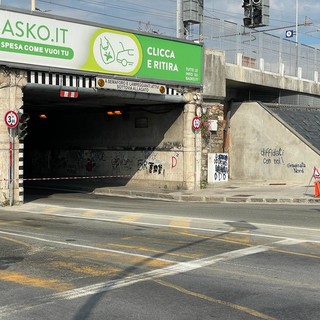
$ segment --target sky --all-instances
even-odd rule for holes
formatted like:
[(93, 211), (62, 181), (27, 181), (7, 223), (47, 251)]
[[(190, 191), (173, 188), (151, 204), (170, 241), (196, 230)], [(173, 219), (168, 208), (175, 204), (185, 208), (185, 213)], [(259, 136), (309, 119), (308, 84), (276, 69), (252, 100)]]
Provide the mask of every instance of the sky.
[[(36, 0), (36, 8), (48, 15), (54, 15), (83, 20), (109, 26), (128, 29), (136, 31), (150, 32), (172, 37), (176, 37), (176, 20), (177, 4), (176, 0)], [(296, 20), (296, 13), (298, 13), (298, 23), (303, 24), (307, 22), (308, 26), (303, 25), (298, 27), (298, 41), (309, 46), (320, 48), (320, 0), (269, 0), (270, 6), (270, 25), (259, 29), (274, 35), (285, 38), (285, 30), (295, 30)], [(204, 14), (207, 19), (220, 19), (242, 24), (243, 15), (242, 0), (204, 0)], [(31, 9), (31, 0), (0, 0), (1, 6), (29, 10)], [(295, 37), (288, 40), (296, 41)]]

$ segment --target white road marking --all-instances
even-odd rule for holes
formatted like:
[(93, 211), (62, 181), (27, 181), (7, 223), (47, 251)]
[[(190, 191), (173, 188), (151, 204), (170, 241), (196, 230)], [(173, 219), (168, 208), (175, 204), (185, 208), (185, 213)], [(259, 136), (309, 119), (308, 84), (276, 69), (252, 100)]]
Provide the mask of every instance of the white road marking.
[[(37, 212), (37, 214), (51, 215), (59, 217), (90, 220), (95, 221), (114, 222), (135, 225), (158, 227), (162, 227), (180, 229), (185, 229), (204, 232), (221, 233), (226, 232), (242, 236), (244, 231), (230, 231), (226, 225), (226, 230), (209, 228), (189, 227), (188, 228), (181, 226), (158, 223), (145, 222), (141, 221), (129, 221), (123, 222), (116, 218), (105, 218), (100, 216), (92, 217), (84, 217), (80, 214), (68, 214), (56, 213), (48, 214)], [(304, 231), (317, 232), (320, 234), (320, 229), (280, 225), (247, 222), (259, 228), (260, 228), (263, 233), (262, 227), (270, 227), (274, 230), (275, 229)], [(281, 239), (285, 240), (290, 239), (307, 242), (320, 243), (320, 240), (293, 238), (286, 236), (277, 236), (260, 233), (255, 233), (251, 231), (249, 236), (264, 238), (277, 239)], [(132, 212), (94, 209), (94, 210), (98, 215), (102, 214), (107, 215), (114, 215), (118, 217), (129, 214), (132, 214)], [(144, 218), (159, 219), (167, 220), (172, 219), (182, 219), (185, 218), (180, 216), (162, 215), (143, 213)], [(194, 222), (199, 221), (217, 223), (224, 225), (231, 222), (237, 222), (230, 220), (208, 219), (204, 218), (194, 218)], [(31, 209), (30, 211), (24, 207), (13, 207), (13, 211), (21, 211), (35, 214), (35, 211)], [(82, 208), (72, 208), (72, 210), (85, 211), (88, 209)], [(37, 204), (36, 207), (47, 207), (47, 205)], [(62, 210), (66, 208), (53, 205), (52, 207), (58, 207)], [(190, 219), (190, 217), (185, 217), (186, 219)]]
[(159, 258), (140, 254), (136, 254), (128, 252), (116, 250), (97, 247), (91, 246), (72, 243), (60, 241), (56, 241), (51, 239), (47, 239), (33, 236), (16, 233), (12, 232), (0, 231), (0, 234), (4, 234), (16, 237), (24, 238), (38, 241), (43, 242), (47, 242), (51, 244), (57, 244), (65, 246), (81, 248), (82, 249), (87, 249), (106, 252), (114, 253), (122, 255), (132, 256), (142, 258), (148, 260), (158, 260), (170, 263), (176, 263), (176, 261)]
[[(71, 300), (91, 295), (102, 293), (129, 286), (140, 282), (152, 280), (168, 276), (189, 272), (193, 270), (205, 267), (210, 266), (221, 261), (228, 261), (246, 256), (264, 252), (272, 249), (272, 246), (265, 246), (262, 245), (258, 246), (237, 250), (201, 259), (186, 262), (178, 263), (174, 265), (140, 274), (129, 276), (121, 279), (108, 281), (75, 289), (69, 290), (64, 292), (42, 297), (35, 298), (33, 302), (28, 304), (13, 304), (0, 307), (0, 319), (9, 316), (14, 313), (19, 312), (39, 306), (56, 302), (58, 300)], [(276, 245), (277, 241), (273, 244)]]
[[(133, 214), (140, 214), (145, 217), (157, 219), (175, 219), (179, 220), (184, 219), (195, 219), (196, 221), (211, 222), (224, 224), (237, 221), (216, 219), (206, 218), (191, 218), (186, 216), (182, 216), (164, 215), (157, 214), (139, 213), (137, 212)], [(278, 228), (282, 228), (295, 230), (316, 231), (320, 232), (320, 228), (310, 228), (293, 226), (281, 225), (248, 222), (248, 224), (252, 224), (255, 226)], [(132, 212), (122, 211), (107, 210), (97, 209), (90, 209), (98, 214), (114, 215), (117, 216), (132, 215)], [(65, 207), (54, 205), (50, 205), (50, 208), (53, 207), (55, 212), (51, 214), (55, 216), (66, 217), (84, 219), (88, 219), (87, 217), (82, 217), (79, 215), (72, 215), (67, 214), (57, 213), (58, 209), (65, 210)], [(18, 207), (14, 207), (10, 210), (27, 212), (35, 214), (35, 211), (31, 209), (29, 210), (24, 207), (29, 205), (25, 205)], [(96, 220), (109, 221), (119, 221), (119, 220), (100, 218), (102, 217), (90, 217), (89, 219)], [(86, 211), (89, 209), (79, 207), (79, 208), (72, 207), (71, 210), (82, 211)], [(36, 204), (37, 207), (43, 207), (47, 209), (48, 205), (42, 204)], [(41, 212), (37, 212), (37, 214), (52, 215)], [(133, 224), (140, 224), (134, 221)]]

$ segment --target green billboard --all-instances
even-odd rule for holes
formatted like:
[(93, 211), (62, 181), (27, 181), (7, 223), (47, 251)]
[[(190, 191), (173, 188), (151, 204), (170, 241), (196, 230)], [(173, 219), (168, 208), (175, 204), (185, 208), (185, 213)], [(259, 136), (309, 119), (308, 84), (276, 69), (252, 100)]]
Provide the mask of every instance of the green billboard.
[(25, 65), (46, 66), (50, 68), (60, 68), (81, 71), (85, 71), (99, 74), (118, 75), (168, 83), (180, 83), (185, 85), (198, 86), (202, 85), (202, 61), (203, 49), (201, 45), (195, 43), (166, 38), (157, 37), (145, 34), (138, 34), (106, 28), (101, 28), (82, 23), (50, 18), (13, 11), (0, 10), (0, 61), (21, 63)]

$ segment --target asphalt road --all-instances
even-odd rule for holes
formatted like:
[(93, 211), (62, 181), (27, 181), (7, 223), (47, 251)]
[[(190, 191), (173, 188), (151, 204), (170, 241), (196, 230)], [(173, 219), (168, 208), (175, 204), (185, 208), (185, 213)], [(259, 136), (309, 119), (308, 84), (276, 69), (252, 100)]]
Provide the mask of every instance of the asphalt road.
[(182, 203), (98, 196), (68, 193), (44, 193), (30, 194), (27, 204), (19, 207), (5, 207), (0, 209), (0, 319), (18, 320), (23, 319), (113, 319), (165, 319), (220, 319), (320, 319), (320, 213), (317, 206), (236, 205), (196, 203)]

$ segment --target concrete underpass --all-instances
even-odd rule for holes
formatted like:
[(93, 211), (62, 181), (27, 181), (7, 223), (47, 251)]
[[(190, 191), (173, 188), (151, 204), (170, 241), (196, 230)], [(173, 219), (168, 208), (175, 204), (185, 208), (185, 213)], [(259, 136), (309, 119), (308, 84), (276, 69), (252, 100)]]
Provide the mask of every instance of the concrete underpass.
[(61, 90), (68, 92), (75, 92), (74, 88), (30, 83), (23, 89), (23, 111), (31, 116), (28, 122), (28, 133), (24, 140), (24, 149), (23, 164), (25, 192), (28, 192), (28, 186), (48, 186), (63, 187), (71, 181), (75, 184), (81, 185), (85, 184), (87, 189), (98, 185), (102, 186), (136, 184), (143, 186), (149, 186), (178, 189), (185, 187), (184, 182), (183, 165), (184, 115), (185, 99), (183, 95), (174, 94), (154, 95), (130, 92), (123, 92), (92, 88), (77, 89), (78, 98), (60, 97)]

